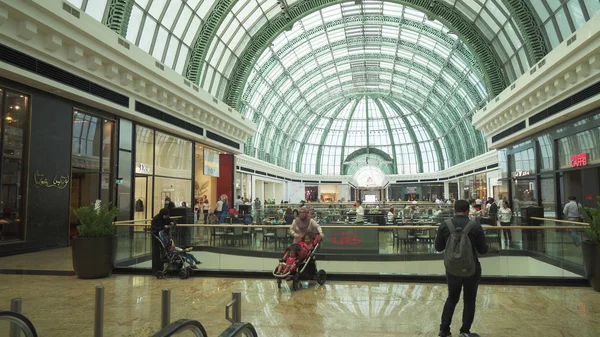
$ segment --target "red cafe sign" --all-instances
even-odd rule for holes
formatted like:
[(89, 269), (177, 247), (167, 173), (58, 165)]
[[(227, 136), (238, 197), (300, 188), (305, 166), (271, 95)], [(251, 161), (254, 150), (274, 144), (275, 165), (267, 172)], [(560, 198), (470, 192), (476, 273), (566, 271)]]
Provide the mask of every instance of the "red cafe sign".
[(587, 164), (587, 153), (583, 153), (579, 154), (573, 155), (571, 157), (571, 166), (574, 167), (586, 166)]

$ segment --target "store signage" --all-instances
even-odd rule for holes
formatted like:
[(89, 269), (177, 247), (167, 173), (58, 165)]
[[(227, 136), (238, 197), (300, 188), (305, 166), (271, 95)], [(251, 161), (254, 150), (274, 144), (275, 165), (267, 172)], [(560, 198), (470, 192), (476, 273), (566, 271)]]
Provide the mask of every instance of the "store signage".
[(56, 173), (51, 180), (44, 175), (46, 174), (40, 173), (37, 169), (33, 175), (34, 188), (42, 188), (40, 187), (63, 189), (67, 187), (70, 181), (70, 178), (68, 174), (58, 176)]
[(531, 173), (531, 171), (527, 171), (519, 170), (512, 173), (514, 177), (518, 177), (529, 176)]
[(146, 166), (146, 164), (142, 163), (140, 163), (137, 169), (139, 173), (140, 172), (145, 173), (149, 173), (150, 171), (150, 167)]
[(204, 175), (208, 176), (219, 177), (219, 154), (215, 152), (205, 149), (204, 152)]
[(407, 187), (406, 190), (407, 192), (405, 193), (417, 193), (417, 187)]
[(587, 164), (587, 153), (582, 153), (580, 154), (572, 155), (571, 158), (571, 166), (573, 167), (577, 167), (586, 166)]
[(336, 245), (358, 245), (361, 243), (358, 232), (335, 232), (329, 239), (330, 242)]

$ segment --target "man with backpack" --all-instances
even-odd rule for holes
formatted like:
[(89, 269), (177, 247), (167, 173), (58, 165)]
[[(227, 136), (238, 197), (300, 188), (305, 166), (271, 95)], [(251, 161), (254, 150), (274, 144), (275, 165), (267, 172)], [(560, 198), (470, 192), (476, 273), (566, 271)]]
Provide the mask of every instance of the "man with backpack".
[(454, 206), (455, 216), (441, 223), (438, 229), (435, 243), (435, 247), (438, 252), (444, 251), (444, 259), (448, 288), (448, 297), (445, 303), (442, 315), (439, 336), (444, 337), (451, 336), (450, 328), (455, 308), (460, 298), (461, 292), (464, 287), (464, 306), (462, 326), (460, 330), (460, 337), (478, 336), (469, 332), (474, 319), (477, 291), (482, 272), (477, 253), (486, 254), (488, 250), (483, 229), (477, 220), (469, 220), (469, 203), (465, 200), (457, 200)]

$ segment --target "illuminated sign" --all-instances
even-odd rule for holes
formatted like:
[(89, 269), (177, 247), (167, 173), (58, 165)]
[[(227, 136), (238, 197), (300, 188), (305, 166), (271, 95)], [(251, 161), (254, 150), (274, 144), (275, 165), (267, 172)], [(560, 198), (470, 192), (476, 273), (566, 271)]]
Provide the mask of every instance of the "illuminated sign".
[(329, 239), (330, 242), (336, 245), (360, 245), (361, 241), (359, 237), (359, 233), (355, 232), (334, 232)]
[(571, 157), (571, 166), (574, 167), (586, 166), (587, 164), (587, 153), (583, 153), (579, 154), (573, 155)]

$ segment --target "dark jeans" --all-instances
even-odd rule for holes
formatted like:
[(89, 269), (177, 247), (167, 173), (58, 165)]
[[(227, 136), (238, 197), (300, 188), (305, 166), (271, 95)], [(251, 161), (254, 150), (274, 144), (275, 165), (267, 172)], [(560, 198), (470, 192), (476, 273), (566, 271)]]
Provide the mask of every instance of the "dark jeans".
[(440, 331), (449, 334), (453, 315), (461, 294), (461, 291), (464, 287), (464, 292), (463, 296), (464, 306), (462, 324), (460, 331), (460, 334), (464, 332), (469, 333), (474, 319), (477, 293), (479, 282), (481, 278), (481, 267), (478, 261), (477, 263), (476, 273), (472, 276), (468, 277), (461, 277), (447, 274), (448, 293), (448, 297), (445, 303), (441, 320)]
[(512, 241), (512, 234), (510, 229), (504, 228), (504, 226), (509, 226), (512, 224), (509, 222), (500, 222), (501, 226), (503, 226), (502, 232), (504, 233), (505, 242), (506, 241)]

